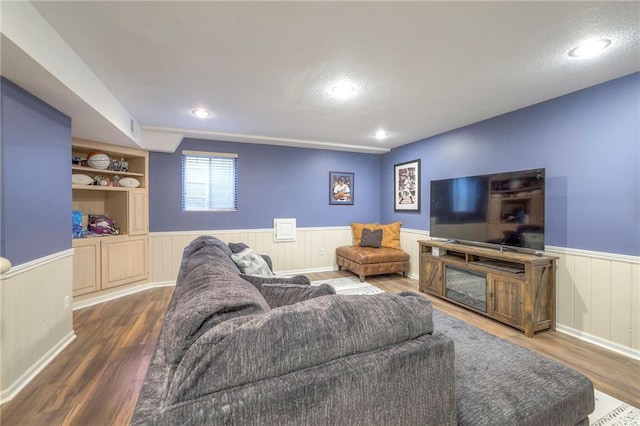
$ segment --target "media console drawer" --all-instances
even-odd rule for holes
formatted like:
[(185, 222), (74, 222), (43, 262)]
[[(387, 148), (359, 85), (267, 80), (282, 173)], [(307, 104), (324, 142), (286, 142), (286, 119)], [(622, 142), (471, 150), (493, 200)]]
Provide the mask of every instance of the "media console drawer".
[(488, 248), (471, 246), (457, 243), (453, 244), (439, 241), (419, 241), (420, 262), (419, 269), (419, 290), (447, 300), (523, 331), (527, 337), (533, 337), (535, 332), (548, 329), (555, 330), (555, 263), (557, 258), (552, 256), (540, 256), (511, 252), (502, 252)]

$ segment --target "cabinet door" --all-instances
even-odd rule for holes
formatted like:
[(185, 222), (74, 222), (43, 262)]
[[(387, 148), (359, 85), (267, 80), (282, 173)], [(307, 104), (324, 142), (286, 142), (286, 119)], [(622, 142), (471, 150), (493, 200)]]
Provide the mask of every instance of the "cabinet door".
[(129, 209), (128, 220), (128, 231), (129, 235), (143, 235), (148, 233), (148, 199), (146, 190), (130, 190), (129, 194), (128, 211)]
[(102, 289), (109, 288), (137, 281), (145, 280), (148, 276), (148, 241), (146, 236), (144, 237), (133, 237), (109, 241), (109, 240), (102, 241)]
[(509, 278), (501, 275), (489, 274), (488, 279), (489, 283), (488, 296), (489, 301), (488, 308), (488, 314), (498, 320), (519, 328), (523, 328), (524, 316), (524, 296), (523, 291), (524, 285), (524, 281)]
[(100, 268), (100, 241), (97, 239), (75, 239), (72, 244), (74, 249), (73, 260), (73, 296), (77, 296), (93, 292), (100, 290), (100, 281), (101, 277)]
[(420, 279), (419, 286), (420, 291), (432, 293), (440, 296), (444, 296), (443, 285), (443, 279), (442, 262), (434, 260), (429, 255), (423, 254), (421, 258), (419, 275)]

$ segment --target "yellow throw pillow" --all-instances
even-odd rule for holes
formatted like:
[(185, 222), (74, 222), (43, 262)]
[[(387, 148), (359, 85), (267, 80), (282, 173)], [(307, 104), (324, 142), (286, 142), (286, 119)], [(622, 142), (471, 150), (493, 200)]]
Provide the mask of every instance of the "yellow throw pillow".
[[(352, 223), (351, 226), (352, 227), (353, 245), (359, 246), (361, 241), (363, 228), (366, 228), (372, 231), (375, 230), (378, 225), (377, 223), (366, 224), (360, 223)], [(383, 240), (384, 238), (384, 230), (383, 232)]]
[(381, 229), (383, 230), (381, 246), (384, 247), (400, 249), (400, 232), (402, 223), (399, 221), (391, 224), (385, 225), (378, 224), (375, 229)]

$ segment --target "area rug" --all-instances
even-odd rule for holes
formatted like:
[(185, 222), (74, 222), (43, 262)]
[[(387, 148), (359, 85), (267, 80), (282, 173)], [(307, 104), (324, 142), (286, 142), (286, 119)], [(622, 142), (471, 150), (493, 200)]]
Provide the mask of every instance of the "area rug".
[(359, 295), (363, 294), (367, 295), (374, 294), (383, 293), (384, 291), (366, 282), (361, 282), (358, 277), (343, 277), (339, 278), (315, 281), (311, 282), (311, 285), (316, 286), (323, 284), (329, 284), (336, 290), (336, 294), (351, 295)]
[(590, 426), (636, 426), (640, 425), (640, 409), (634, 407), (616, 399), (611, 396), (597, 390), (595, 390), (595, 410), (589, 417)]

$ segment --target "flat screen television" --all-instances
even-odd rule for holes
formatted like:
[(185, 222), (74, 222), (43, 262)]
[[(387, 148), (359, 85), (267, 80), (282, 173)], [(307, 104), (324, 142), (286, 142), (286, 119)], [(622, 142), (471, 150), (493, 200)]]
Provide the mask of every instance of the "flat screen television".
[(431, 181), (430, 216), (430, 233), (432, 237), (471, 243), (536, 251), (544, 250), (545, 186), (545, 168), (534, 169), (455, 178)]

